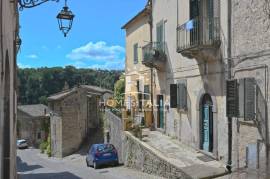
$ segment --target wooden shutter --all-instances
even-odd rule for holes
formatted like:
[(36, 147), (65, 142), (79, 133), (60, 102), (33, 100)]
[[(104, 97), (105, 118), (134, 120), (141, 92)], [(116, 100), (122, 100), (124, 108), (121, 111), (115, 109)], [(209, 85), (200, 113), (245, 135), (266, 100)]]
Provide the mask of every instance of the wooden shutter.
[(138, 62), (138, 44), (136, 44), (138, 43), (134, 44), (133, 48), (134, 60), (134, 64), (137, 64)]
[(245, 111), (244, 115), (245, 113), (244, 119), (247, 120), (253, 120), (255, 117), (255, 87), (256, 87), (255, 83), (255, 79), (253, 78), (246, 78), (245, 81)]
[(173, 108), (177, 108), (177, 87), (178, 89), (177, 84), (170, 84), (170, 107)]
[(239, 82), (238, 91), (239, 101), (238, 99), (239, 109), (239, 113), (238, 117), (243, 118), (244, 118), (244, 112), (245, 96), (245, 79), (240, 79)]
[(150, 98), (150, 90), (149, 85), (145, 85), (144, 87), (144, 91), (145, 95), (144, 93), (144, 98), (145, 100), (149, 100)]
[(238, 85), (237, 80), (228, 80), (226, 83), (226, 111), (227, 117), (238, 117)]
[(186, 80), (182, 80), (178, 82), (178, 91), (177, 96), (178, 102), (177, 100), (178, 106), (181, 110), (182, 109), (186, 110), (187, 108), (187, 85)]
[(163, 42), (164, 38), (163, 37), (163, 32), (164, 34), (163, 29), (163, 21), (162, 21), (158, 23), (156, 27), (157, 42)]

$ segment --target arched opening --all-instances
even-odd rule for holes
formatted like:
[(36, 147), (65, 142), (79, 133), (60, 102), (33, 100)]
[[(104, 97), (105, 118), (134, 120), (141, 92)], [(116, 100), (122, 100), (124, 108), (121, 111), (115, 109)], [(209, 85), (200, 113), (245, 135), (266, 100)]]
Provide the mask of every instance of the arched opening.
[(9, 177), (10, 173), (10, 71), (9, 58), (8, 51), (6, 51), (5, 62), (5, 66), (4, 71), (5, 69), (4, 76), (5, 74), (4, 81), (4, 120), (3, 133), (4, 131), (3, 140), (3, 151), (4, 159), (3, 172), (4, 178), (11, 178)]
[(201, 101), (200, 110), (201, 114), (200, 125), (200, 148), (205, 151), (209, 152), (213, 152), (213, 104), (211, 96), (208, 94), (204, 94)]

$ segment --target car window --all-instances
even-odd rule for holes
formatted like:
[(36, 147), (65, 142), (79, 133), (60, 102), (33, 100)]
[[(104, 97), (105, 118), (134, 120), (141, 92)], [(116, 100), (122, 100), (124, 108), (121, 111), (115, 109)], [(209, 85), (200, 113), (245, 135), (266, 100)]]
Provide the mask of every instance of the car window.
[(27, 142), (25, 141), (20, 141), (17, 143), (21, 144), (25, 144)]
[(114, 149), (113, 145), (109, 144), (104, 144), (106, 145), (102, 145), (98, 146), (97, 150), (99, 151), (97, 152), (112, 152)]
[(90, 155), (92, 153), (93, 149), (93, 147), (91, 147), (88, 152)]

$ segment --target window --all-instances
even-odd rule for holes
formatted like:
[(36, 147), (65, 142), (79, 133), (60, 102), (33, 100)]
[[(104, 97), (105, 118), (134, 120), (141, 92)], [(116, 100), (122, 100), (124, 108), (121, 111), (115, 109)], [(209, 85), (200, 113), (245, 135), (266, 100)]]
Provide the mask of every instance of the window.
[(150, 90), (149, 85), (144, 85), (144, 98), (145, 100), (149, 100), (150, 98)]
[(37, 139), (41, 139), (41, 132), (38, 132), (37, 137)]
[(156, 39), (157, 38), (156, 40), (157, 44), (156, 44), (157, 46), (155, 47), (159, 50), (162, 50), (163, 52), (164, 48), (163, 43), (165, 39), (164, 36), (164, 24), (163, 20), (157, 24), (156, 27), (156, 37), (157, 35)]
[(156, 32), (157, 38), (157, 42), (163, 42), (164, 40), (164, 36), (163, 38), (164, 32), (163, 21), (159, 22), (156, 26)]
[(178, 98), (177, 96), (178, 102), (178, 107), (181, 109), (186, 110), (187, 108), (187, 88), (186, 81), (179, 81), (178, 84)]
[(190, 0), (190, 19), (193, 19), (199, 16), (199, 1), (197, 0)]
[(136, 82), (137, 92), (140, 92), (140, 81), (138, 79)]
[(133, 48), (134, 60), (134, 64), (138, 64), (138, 43), (137, 43), (135, 44), (134, 44)]
[(170, 107), (173, 108), (177, 108), (177, 84), (170, 84)]
[(184, 110), (188, 109), (187, 108), (187, 84), (186, 80), (181, 80), (177, 83), (179, 84), (170, 84), (170, 107), (173, 108), (178, 108)]

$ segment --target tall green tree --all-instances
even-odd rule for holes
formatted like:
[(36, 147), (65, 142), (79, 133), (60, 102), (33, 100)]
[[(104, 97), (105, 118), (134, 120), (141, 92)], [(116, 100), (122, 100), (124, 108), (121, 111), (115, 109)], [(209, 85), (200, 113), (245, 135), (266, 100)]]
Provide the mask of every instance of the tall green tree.
[(59, 92), (63, 90), (66, 83), (71, 88), (81, 84), (98, 86), (112, 90), (114, 89), (114, 84), (119, 78), (123, 71), (114, 70), (110, 71), (106, 70), (82, 69), (77, 69), (72, 66), (68, 66), (64, 68), (60, 67), (46, 68), (41, 68), (33, 69), (35, 68), (18, 69), (19, 90), (18, 101), (21, 104), (34, 104), (41, 103), (46, 104), (47, 102), (46, 98), (51, 95), (55, 93)]

